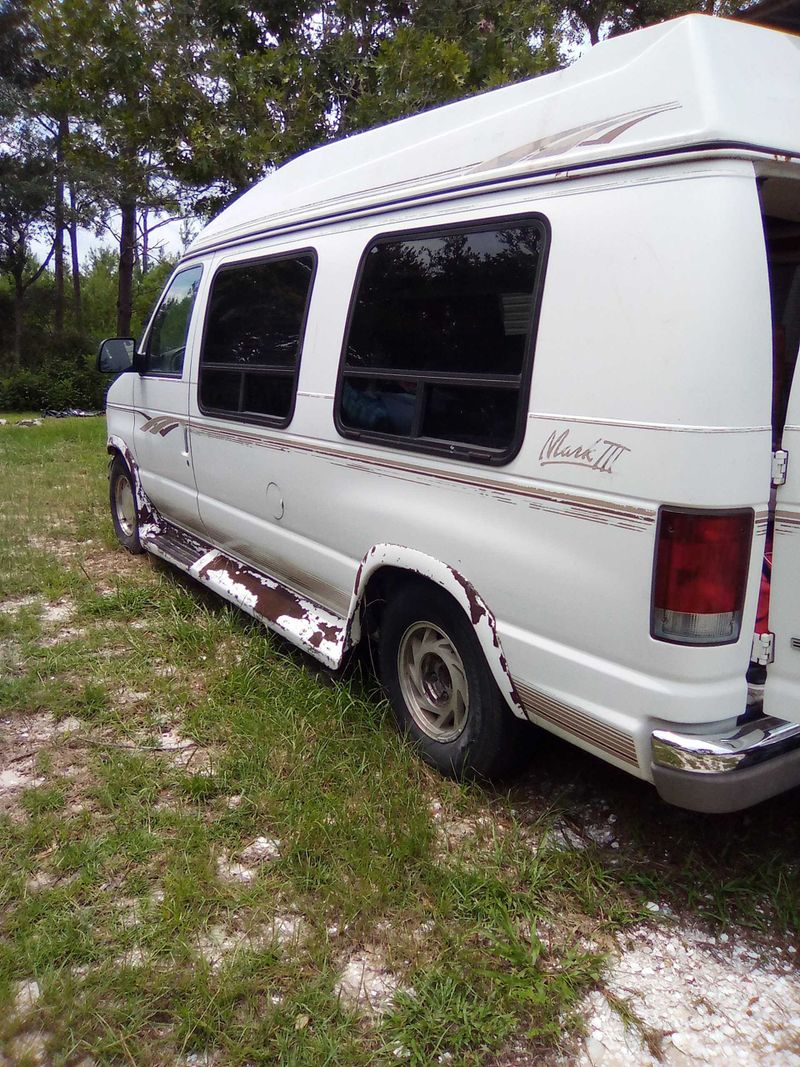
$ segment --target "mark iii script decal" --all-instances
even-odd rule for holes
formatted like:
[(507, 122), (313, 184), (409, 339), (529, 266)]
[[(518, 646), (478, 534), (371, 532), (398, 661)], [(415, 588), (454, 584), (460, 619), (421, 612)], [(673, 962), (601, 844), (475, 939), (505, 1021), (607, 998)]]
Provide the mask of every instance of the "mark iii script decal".
[(614, 465), (624, 453), (630, 451), (625, 445), (599, 437), (590, 446), (575, 442), (570, 438), (570, 429), (554, 430), (545, 441), (539, 454), (539, 462), (541, 466), (560, 464), (582, 467), (602, 473), (612, 474)]

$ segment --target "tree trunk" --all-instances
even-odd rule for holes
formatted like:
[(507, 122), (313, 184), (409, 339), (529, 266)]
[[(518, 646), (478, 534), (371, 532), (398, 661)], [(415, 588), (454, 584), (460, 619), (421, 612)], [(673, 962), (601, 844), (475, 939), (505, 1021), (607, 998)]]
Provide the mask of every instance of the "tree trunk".
[(142, 238), (141, 245), (141, 269), (142, 275), (146, 275), (149, 269), (149, 240), (148, 217), (148, 211), (146, 207), (140, 212), (141, 220), (141, 234)]
[(117, 312), (117, 335), (121, 337), (129, 336), (132, 312), (133, 275), (136, 244), (136, 201), (133, 197), (124, 199), (120, 204), (121, 218), (119, 277)]
[(13, 367), (15, 371), (20, 369), (21, 362), (23, 327), (23, 307), (25, 291), (21, 278), (15, 278), (14, 304), (15, 328), (13, 358)]
[(54, 262), (55, 290), (55, 314), (54, 319), (55, 333), (57, 340), (63, 339), (64, 317), (64, 230), (65, 226), (64, 209), (64, 150), (68, 132), (68, 123), (66, 117), (61, 116), (59, 120), (56, 141), (56, 178), (54, 214), (55, 241)]
[(77, 201), (74, 183), (70, 181), (69, 186), (70, 212), (69, 228), (71, 251), (71, 262), (73, 297), (73, 304), (76, 328), (82, 333), (82, 318), (81, 285), (79, 259), (77, 211)]

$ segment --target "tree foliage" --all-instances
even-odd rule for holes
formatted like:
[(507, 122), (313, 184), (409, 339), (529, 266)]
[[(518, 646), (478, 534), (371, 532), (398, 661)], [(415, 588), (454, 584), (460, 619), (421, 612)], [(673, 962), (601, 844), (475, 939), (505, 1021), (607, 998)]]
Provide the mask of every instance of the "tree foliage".
[[(718, 12), (729, 0), (322, 0), (7, 0), (0, 2), (0, 281), (17, 312), (17, 330), (0, 329), (0, 360), (40, 366), (43, 332), (25, 327), (26, 295), (35, 282), (46, 285), (52, 313), (48, 344), (54, 352), (84, 352), (100, 333), (128, 333), (140, 314), (139, 302), (164, 272), (152, 250), (152, 231), (167, 217), (209, 216), (273, 168), (317, 144), (477, 92), (558, 68), (564, 61), (564, 48), (577, 38), (595, 40), (694, 9)], [(116, 253), (97, 257), (83, 271), (78, 264), (77, 232), (80, 226), (115, 235)], [(32, 247), (53, 251), (34, 261)]]

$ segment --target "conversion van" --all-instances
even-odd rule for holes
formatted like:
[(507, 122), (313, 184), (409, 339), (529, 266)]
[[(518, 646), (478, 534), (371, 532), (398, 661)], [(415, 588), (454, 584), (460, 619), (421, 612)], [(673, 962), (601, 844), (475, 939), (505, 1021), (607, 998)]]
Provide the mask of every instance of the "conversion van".
[(168, 560), (333, 669), (359, 641), (375, 641), (382, 678), (399, 724), (428, 760), (446, 773), (491, 776), (514, 754), (522, 722), (534, 723), (654, 785), (665, 801), (715, 813), (743, 808), (800, 783), (800, 389), (792, 383), (800, 332), (800, 38), (721, 19), (691, 16), (602, 43), (563, 71), (488, 93), (319, 148), (277, 170), (221, 213), (183, 255), (140, 342), (114, 338), (101, 346), (100, 366), (121, 373), (107, 395), (111, 514), (121, 544)]

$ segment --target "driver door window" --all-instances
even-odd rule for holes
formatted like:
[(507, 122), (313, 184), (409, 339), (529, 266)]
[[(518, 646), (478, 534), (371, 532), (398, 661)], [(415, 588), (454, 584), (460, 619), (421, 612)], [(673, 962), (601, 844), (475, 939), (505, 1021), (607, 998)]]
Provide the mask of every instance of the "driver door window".
[(147, 344), (146, 357), (146, 374), (180, 377), (182, 373), (190, 319), (203, 269), (198, 266), (180, 272), (173, 279), (154, 317)]

